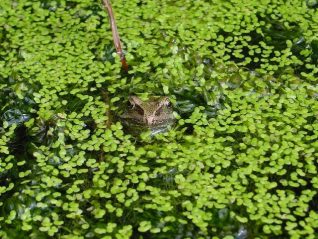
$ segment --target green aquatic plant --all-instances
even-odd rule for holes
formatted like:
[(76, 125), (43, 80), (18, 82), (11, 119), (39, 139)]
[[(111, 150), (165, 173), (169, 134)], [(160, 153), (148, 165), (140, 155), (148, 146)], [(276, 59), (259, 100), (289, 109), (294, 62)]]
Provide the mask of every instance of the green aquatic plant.
[[(112, 1), (127, 61), (131, 64), (128, 73), (122, 72), (120, 60), (114, 49), (107, 14), (101, 3), (89, 0), (17, 1), (2, 0), (0, 4), (0, 40), (0, 238), (159, 238), (317, 238), (318, 213), (317, 194), (318, 183), (317, 168), (318, 107), (317, 98), (317, 10), (314, 1), (213, 1), (153, 1)], [(151, 137), (145, 132), (138, 141), (123, 130), (123, 125), (112, 116), (121, 111), (125, 99), (131, 94), (148, 95), (169, 95), (178, 121), (172, 130)]]

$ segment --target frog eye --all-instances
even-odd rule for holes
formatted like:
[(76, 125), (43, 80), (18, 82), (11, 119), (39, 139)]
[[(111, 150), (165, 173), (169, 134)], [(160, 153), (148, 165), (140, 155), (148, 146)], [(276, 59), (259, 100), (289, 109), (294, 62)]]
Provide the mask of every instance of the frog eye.
[(144, 111), (139, 105), (135, 105), (134, 107), (134, 111), (135, 111), (140, 115), (144, 115)]
[(144, 111), (139, 105), (134, 103), (134, 102), (129, 101), (128, 103), (128, 107), (129, 109), (134, 111), (135, 112), (140, 115), (144, 115)]

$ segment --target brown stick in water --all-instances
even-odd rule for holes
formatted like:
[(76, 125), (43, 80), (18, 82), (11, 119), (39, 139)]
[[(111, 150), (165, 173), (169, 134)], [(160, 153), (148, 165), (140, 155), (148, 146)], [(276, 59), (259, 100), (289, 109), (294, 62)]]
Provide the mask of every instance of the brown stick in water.
[(121, 44), (118, 32), (117, 27), (112, 9), (111, 5), (109, 0), (103, 0), (105, 8), (106, 8), (109, 16), (109, 19), (113, 37), (113, 41), (116, 49), (116, 51), (120, 58), (122, 65), (122, 67), (127, 73), (128, 69), (128, 64), (127, 64), (125, 56), (122, 50)]

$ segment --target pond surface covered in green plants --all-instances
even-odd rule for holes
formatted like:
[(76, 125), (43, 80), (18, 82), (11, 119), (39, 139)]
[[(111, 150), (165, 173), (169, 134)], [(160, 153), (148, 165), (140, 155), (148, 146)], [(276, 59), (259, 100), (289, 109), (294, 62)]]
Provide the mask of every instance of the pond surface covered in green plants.
[[(88, 238), (214, 238), (269, 238), (318, 238), (318, 142), (317, 62), (318, 58), (318, 17), (316, 1), (248, 0), (215, 1), (165, 0), (113, 0), (113, 6), (130, 70), (128, 74), (122, 72), (119, 60), (114, 51), (107, 15), (99, 1), (83, 0), (65, 1), (13, 0), (0, 0), (0, 237), (5, 239), (18, 238), (59, 238), (63, 239)], [(178, 121), (172, 130), (151, 137), (146, 132), (137, 138), (125, 132), (116, 115), (121, 112), (129, 95), (169, 95)]]

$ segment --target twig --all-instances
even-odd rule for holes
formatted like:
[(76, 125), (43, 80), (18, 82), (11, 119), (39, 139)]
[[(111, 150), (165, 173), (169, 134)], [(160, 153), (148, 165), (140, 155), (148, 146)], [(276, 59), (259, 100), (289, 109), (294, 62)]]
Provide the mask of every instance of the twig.
[(122, 50), (120, 39), (118, 32), (116, 23), (112, 9), (111, 5), (109, 0), (103, 0), (104, 5), (108, 13), (109, 17), (110, 24), (112, 32), (113, 40), (116, 50), (116, 51), (120, 58), (122, 65), (122, 67), (127, 73), (128, 69), (128, 64), (127, 64), (125, 56)]

